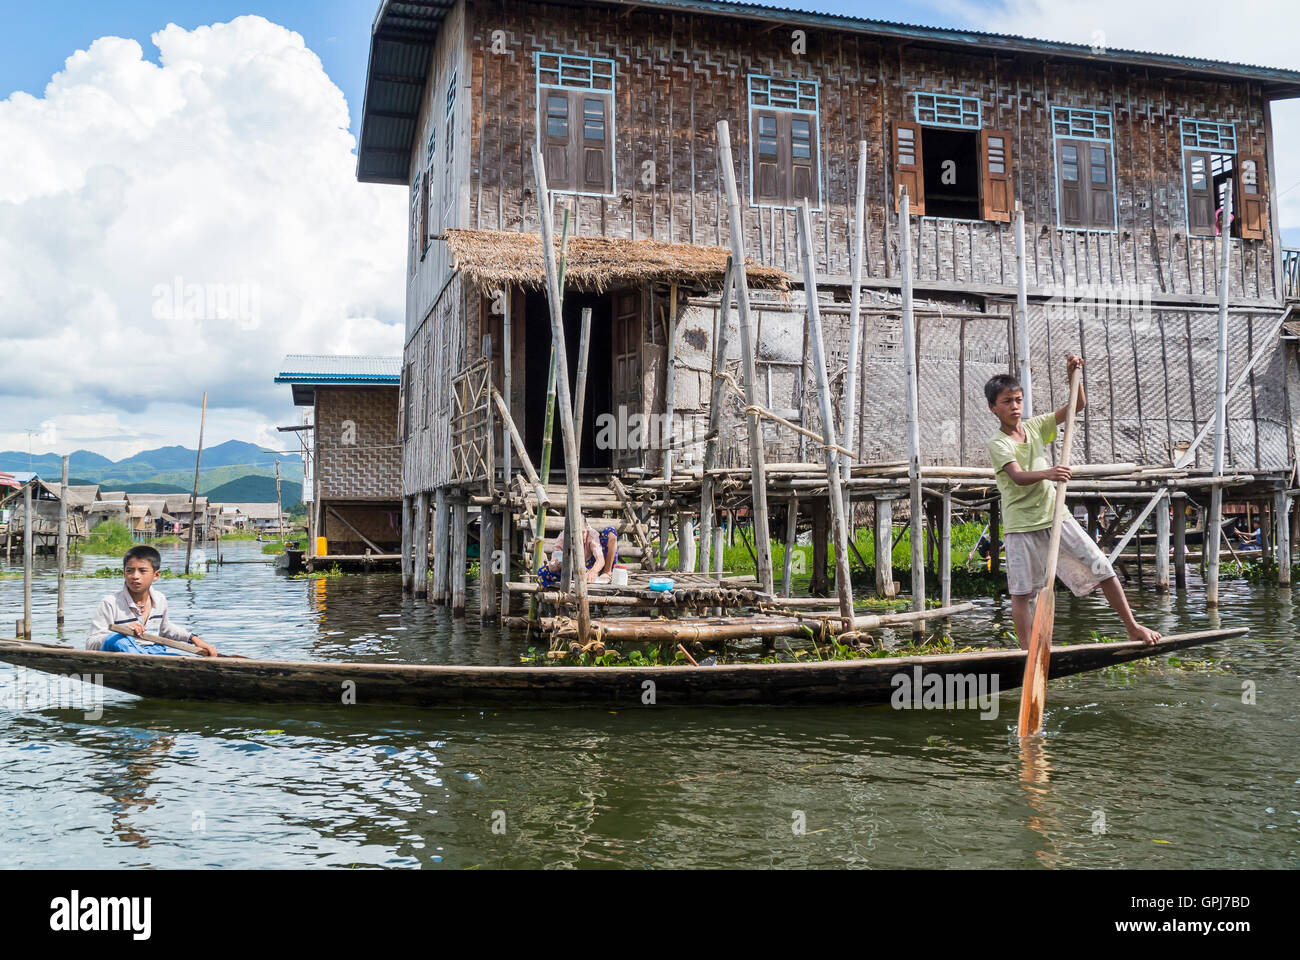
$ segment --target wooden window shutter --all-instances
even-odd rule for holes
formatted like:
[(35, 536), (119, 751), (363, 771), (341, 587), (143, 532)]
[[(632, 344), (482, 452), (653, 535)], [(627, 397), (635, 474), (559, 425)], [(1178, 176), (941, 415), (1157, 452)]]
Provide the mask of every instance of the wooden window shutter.
[(1215, 232), (1215, 200), (1213, 187), (1211, 157), (1209, 153), (1197, 151), (1184, 153), (1184, 171), (1189, 235), (1213, 236)]
[(752, 148), (753, 196), (756, 203), (783, 205), (787, 203), (783, 172), (783, 148), (788, 149), (788, 137), (783, 136), (782, 123), (783, 115), (776, 112), (754, 110), (752, 116), (751, 140)]
[(1097, 228), (1110, 228), (1114, 226), (1114, 196), (1113, 169), (1110, 144), (1090, 141), (1084, 144), (1087, 160), (1085, 167), (1088, 188), (1089, 208), (1088, 225)]
[(897, 122), (895, 126), (894, 148), (895, 210), (898, 211), (902, 190), (906, 188), (910, 201), (911, 214), (920, 216), (925, 214), (924, 191), (924, 173), (921, 134), (922, 129), (920, 124)]
[(552, 190), (571, 190), (574, 186), (573, 173), (571, 169), (572, 144), (576, 136), (571, 99), (566, 92), (542, 87), (539, 91), (539, 121), (548, 185)]
[(613, 190), (610, 135), (610, 98), (603, 96), (580, 95), (575, 95), (571, 114), (581, 122), (582, 176), (582, 189), (587, 192), (608, 193)]
[(1087, 192), (1083, 159), (1083, 153), (1087, 144), (1072, 140), (1059, 140), (1056, 145), (1058, 198), (1060, 225), (1067, 227), (1087, 227), (1085, 213)]
[(1265, 185), (1265, 162), (1261, 156), (1243, 154), (1238, 157), (1236, 177), (1237, 185), (1235, 200), (1240, 204), (1240, 209), (1236, 214), (1240, 228), (1240, 238), (1245, 239), (1265, 240), (1267, 228), (1266, 208), (1267, 196)]
[(980, 153), (982, 165), (981, 190), (982, 219), (994, 221), (1010, 222), (1014, 204), (1013, 189), (1011, 140), (1009, 130), (981, 130), (980, 135)]
[(791, 194), (788, 202), (792, 205), (805, 198), (811, 207), (819, 205), (819, 195), (817, 171), (818, 159), (818, 143), (817, 115), (809, 113), (789, 115), (790, 133), (790, 181)]

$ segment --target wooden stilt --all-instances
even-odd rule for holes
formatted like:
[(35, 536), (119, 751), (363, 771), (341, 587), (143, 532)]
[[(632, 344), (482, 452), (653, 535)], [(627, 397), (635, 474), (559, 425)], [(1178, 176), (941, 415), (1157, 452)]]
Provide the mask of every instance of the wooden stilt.
[(1155, 513), (1155, 526), (1156, 536), (1154, 565), (1155, 589), (1159, 592), (1168, 592), (1170, 588), (1170, 502), (1167, 495), (1157, 506)]
[[(749, 314), (744, 228), (727, 121), (721, 119), (716, 126), (721, 170), (726, 193), (735, 291), (739, 313), (739, 324), (746, 403), (751, 408), (757, 403), (753, 337)], [(774, 592), (770, 537), (768, 518), (765, 462), (761, 427), (757, 413), (751, 412), (746, 416), (751, 468), (752, 513), (755, 537), (756, 575), (761, 589), (769, 595)]]
[[(914, 611), (923, 611), (925, 607), (924, 524), (924, 506), (919, 459), (920, 453), (918, 401), (917, 336), (913, 306), (912, 253), (910, 239), (910, 201), (905, 188), (900, 198), (899, 217), (899, 241), (901, 284), (902, 328), (906, 394), (906, 419), (909, 461), (908, 472), (910, 483), (912, 606)], [(923, 625), (919, 620), (915, 628), (919, 631)]]
[(716, 467), (719, 446), (717, 437), (727, 382), (717, 374), (725, 370), (728, 349), (730, 300), (732, 295), (733, 275), (731, 262), (728, 258), (724, 276), (718, 321), (714, 332), (711, 393), (701, 487), (700, 524), (700, 570), (707, 573), (711, 568), (716, 512), (713, 477), (709, 472)]
[(1187, 585), (1186, 574), (1186, 538), (1187, 516), (1187, 501), (1183, 497), (1174, 501), (1175, 507), (1172, 520), (1173, 528), (1173, 551), (1174, 585), (1177, 590), (1186, 590)]
[(829, 510), (835, 549), (836, 589), (841, 616), (850, 630), (854, 614), (848, 550), (848, 537), (839, 460), (836, 448), (836, 426), (832, 409), (829, 379), (825, 357), (816, 281), (811, 220), (807, 200), (801, 200), (798, 207), (798, 219), (805, 286), (805, 296), (814, 376), (818, 385), (818, 398), (829, 494)]
[(566, 554), (572, 558), (573, 586), (578, 608), (578, 639), (583, 646), (588, 642), (590, 629), (590, 613), (585, 572), (585, 539), (581, 534), (584, 528), (579, 491), (578, 446), (574, 431), (573, 407), (568, 378), (568, 367), (562, 311), (562, 288), (559, 278), (553, 236), (551, 197), (547, 185), (545, 167), (539, 147), (533, 143), (532, 156), (535, 176), (538, 187), (543, 252), (550, 309), (553, 342), (556, 346), (557, 388), (566, 471), (566, 528), (568, 539)]
[(401, 565), (402, 587), (404, 592), (411, 592), (413, 585), (413, 570), (414, 566), (412, 552), (413, 535), (412, 530), (412, 498), (405, 495), (402, 499), (402, 516), (401, 543), (402, 561)]
[[(511, 615), (511, 594), (505, 585), (510, 581), (513, 543), (513, 511), (503, 502), (500, 517), (500, 544), (503, 560), (500, 585), (500, 609), (502, 618)], [(511, 301), (512, 293), (509, 282), (504, 287), (503, 337), (502, 344), (503, 368), (503, 387), (506, 396), (513, 397), (512, 386), (512, 344), (513, 334)], [(507, 497), (512, 489), (513, 473), (513, 439), (512, 424), (507, 419), (503, 421), (502, 437), (503, 459), (502, 478)]]
[(463, 492), (458, 492), (451, 502), (451, 545), (450, 558), (452, 616), (463, 617), (466, 611), (467, 579), (467, 503)]
[(813, 526), (812, 537), (812, 568), (810, 582), (810, 593), (816, 596), (826, 596), (829, 592), (829, 585), (827, 577), (827, 570), (829, 531), (827, 500), (815, 497), (811, 509)]
[(890, 598), (894, 596), (894, 581), (892, 563), (893, 537), (892, 518), (892, 499), (876, 498), (874, 503), (875, 509), (875, 524), (874, 528), (875, 540), (875, 576), (877, 597)]
[[(428, 583), (429, 561), (428, 553), (429, 533), (429, 514), (428, 495), (426, 491), (420, 491), (415, 498), (414, 532), (412, 548), (414, 552), (412, 594), (417, 598), (427, 597), (429, 589)], [(435, 556), (435, 594), (437, 582), (437, 561)]]
[[(855, 448), (857, 402), (857, 375), (860, 356), (861, 325), (861, 287), (865, 242), (865, 209), (867, 186), (868, 143), (860, 140), (855, 201), (850, 287), (850, 326), (844, 387), (843, 429), (841, 435), (844, 444)], [(844, 457), (841, 468), (844, 479), (850, 478), (851, 461)]]
[(23, 638), (32, 639), (32, 588), (34, 545), (35, 538), (33, 532), (34, 527), (32, 503), (32, 491), (35, 481), (31, 480), (24, 485), (23, 492), (24, 499), (23, 552), (23, 583), (24, 591), (23, 624)]
[(1023, 397), (1023, 419), (1028, 420), (1033, 416), (1032, 387), (1028, 326), (1027, 278), (1024, 213), (1020, 199), (1015, 201), (1015, 238), (1017, 282), (1016, 336), (1018, 371)]
[[(661, 434), (662, 450), (662, 474), (665, 485), (665, 498), (669, 495), (672, 476), (673, 454), (673, 420), (675, 407), (676, 377), (676, 355), (678, 284), (670, 284), (670, 306), (667, 321), (665, 363), (663, 375), (665, 393), (664, 406), (664, 426)], [(666, 505), (660, 515), (660, 565), (666, 568), (668, 551), (669, 510)], [(678, 569), (682, 569), (681, 564), (684, 548), (679, 544)]]
[(938, 564), (940, 569), (941, 593), (941, 606), (950, 606), (952, 592), (952, 531), (951, 527), (952, 507), (952, 492), (948, 489), (943, 489), (940, 519), (940, 548)]
[(798, 498), (794, 497), (788, 502), (787, 507), (782, 578), (782, 595), (786, 597), (792, 596), (793, 557), (796, 551), (797, 524), (798, 514)]
[[(1214, 478), (1222, 478), (1225, 462), (1228, 337), (1228, 301), (1230, 290), (1231, 237), (1226, 225), (1233, 223), (1233, 190), (1226, 190), (1224, 196), (1222, 222), (1225, 226), (1219, 241), (1219, 304), (1216, 363), (1215, 443), (1213, 465)], [(1211, 489), (1209, 516), (1205, 524), (1204, 552), (1206, 559), (1206, 602), (1208, 606), (1217, 606), (1219, 600), (1220, 536), (1219, 532), (1222, 520), (1223, 487), (1216, 483)]]
[(1091, 501), (1087, 504), (1086, 511), (1087, 533), (1090, 538), (1096, 539), (1099, 535), (1099, 506), (1095, 501)]
[(68, 558), (68, 504), (69, 456), (63, 455), (61, 466), (62, 471), (61, 480), (62, 485), (59, 512), (59, 522), (57, 538), (57, 559), (58, 571), (56, 619), (59, 629), (63, 626), (65, 618), (65, 593)]
[(697, 559), (694, 526), (694, 522), (689, 514), (679, 513), (678, 518), (678, 548), (679, 552), (678, 569), (684, 572), (694, 571)]
[[(433, 590), (432, 601), (437, 604), (447, 604), (450, 598), (450, 579), (449, 562), (451, 526), (447, 489), (439, 486), (434, 493), (433, 535), (432, 540), (433, 564)], [(428, 532), (429, 526), (426, 518), (424, 530)], [(426, 542), (423, 549), (428, 552), (430, 545)]]
[(1278, 584), (1284, 586), (1289, 586), (1291, 582), (1291, 558), (1290, 521), (1289, 517), (1290, 507), (1290, 499), (1285, 490), (1279, 490), (1274, 495), (1273, 515), (1276, 551), (1274, 557), (1278, 572)]
[(496, 515), (493, 507), (485, 505), (480, 508), (479, 583), (479, 605), (480, 619), (485, 622), (491, 622), (497, 619), (498, 611), (498, 604), (494, 566), (499, 558), (496, 552)]
[(990, 542), (990, 571), (995, 574), (1001, 572), (1001, 553), (1002, 549), (1001, 530), (1000, 503), (999, 498), (994, 497), (990, 503), (989, 512), (990, 513), (988, 534)]

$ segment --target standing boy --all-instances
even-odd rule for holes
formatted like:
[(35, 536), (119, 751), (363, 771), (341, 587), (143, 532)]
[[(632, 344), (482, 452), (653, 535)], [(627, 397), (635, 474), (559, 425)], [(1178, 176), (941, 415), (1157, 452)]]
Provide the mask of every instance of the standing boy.
[[(1023, 390), (1017, 378), (1005, 373), (991, 378), (985, 386), (986, 401), (1001, 426), (987, 444), (998, 487), (1005, 526), (1006, 567), (1014, 621), (1021, 648), (1028, 649), (1033, 623), (1032, 601), (1044, 586), (1057, 482), (1070, 480), (1070, 468), (1049, 465), (1045, 447), (1056, 440), (1057, 426), (1065, 422), (1069, 412), (1068, 404), (1055, 411), (1022, 422)], [(1086, 596), (1099, 586), (1108, 602), (1120, 616), (1130, 639), (1153, 644), (1161, 635), (1137, 623), (1110, 562), (1067, 510), (1063, 518), (1057, 576), (1077, 596)], [(1083, 368), (1083, 359), (1069, 354), (1067, 358), (1067, 383), (1074, 370)], [(1078, 405), (1081, 411), (1086, 403), (1081, 382)]]
[(161, 644), (141, 643), (138, 638), (147, 633), (171, 640), (191, 642), (206, 656), (217, 656), (217, 650), (197, 636), (175, 625), (168, 619), (166, 598), (151, 585), (160, 577), (161, 556), (155, 548), (143, 544), (132, 548), (125, 554), (123, 562), (124, 587), (116, 593), (104, 597), (94, 617), (85, 645), (87, 649), (114, 652), (152, 654), (168, 654), (173, 652)]

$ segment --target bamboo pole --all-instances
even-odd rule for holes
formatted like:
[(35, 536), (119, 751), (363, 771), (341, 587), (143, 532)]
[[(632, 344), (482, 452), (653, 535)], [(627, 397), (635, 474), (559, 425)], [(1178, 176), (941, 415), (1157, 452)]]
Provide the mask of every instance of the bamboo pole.
[[(747, 407), (757, 403), (754, 349), (750, 324), (743, 223), (727, 121), (721, 119), (716, 126), (720, 162), (726, 194), (735, 291), (739, 315), (739, 328)], [(751, 483), (756, 549), (756, 575), (762, 590), (769, 594), (774, 592), (763, 443), (757, 414), (751, 412), (746, 417), (751, 464)]]
[(798, 507), (798, 499), (797, 495), (788, 502), (787, 510), (781, 595), (790, 598), (792, 591), (793, 558), (796, 546)]
[[(1233, 192), (1230, 188), (1224, 191), (1223, 215), (1219, 247), (1219, 303), (1216, 362), (1216, 401), (1214, 423), (1214, 439), (1213, 474), (1216, 478), (1223, 476), (1225, 454), (1227, 391), (1228, 317), (1227, 313), (1230, 285), (1231, 229), (1233, 206)], [(1206, 587), (1206, 604), (1214, 608), (1219, 602), (1218, 578), (1220, 565), (1219, 531), (1222, 522), (1223, 488), (1217, 485), (1211, 490), (1209, 514), (1206, 524), (1205, 549), (1207, 556)]]
[(191, 572), (191, 559), (197, 522), (197, 500), (204, 429), (205, 425), (207, 395), (206, 390), (203, 395), (201, 415), (201, 422), (198, 447), (196, 454), (196, 463), (194, 481), (190, 505), (190, 527), (186, 550), (185, 571), (187, 575)]
[(899, 221), (899, 238), (902, 306), (902, 337), (903, 341), (907, 412), (906, 421), (909, 460), (908, 473), (910, 483), (912, 604), (914, 610), (923, 610), (925, 601), (924, 532), (924, 506), (921, 480), (918, 399), (918, 382), (915, 321), (913, 311), (913, 295), (912, 258), (910, 238), (910, 201), (905, 187), (900, 198)]
[(28, 481), (23, 487), (24, 505), (23, 549), (24, 610), (23, 617), (23, 638), (28, 640), (32, 639), (32, 589), (34, 546), (32, 498), (32, 489), (35, 479)]
[(810, 214), (807, 201), (803, 198), (798, 205), (798, 223), (805, 282), (805, 292), (810, 346), (812, 350), (813, 371), (818, 384), (818, 401), (824, 435), (824, 452), (828, 485), (833, 540), (835, 549), (836, 585), (841, 614), (846, 624), (852, 623), (853, 599), (849, 565), (847, 528), (838, 454), (834, 448), (836, 441), (836, 428), (833, 414), (820, 317), (812, 246), (813, 242)]
[(68, 505), (69, 457), (65, 454), (61, 459), (61, 491), (57, 545), (58, 581), (57, 586), (57, 602), (56, 621), (59, 628), (63, 626), (65, 619), (65, 593), (68, 558)]
[(1028, 325), (1027, 270), (1024, 213), (1021, 200), (1015, 202), (1015, 238), (1017, 282), (1016, 335), (1019, 375), (1023, 396), (1023, 418), (1028, 421), (1032, 416), (1032, 385)]
[(942, 494), (940, 522), (940, 551), (938, 564), (940, 569), (941, 589), (940, 606), (947, 606), (951, 603), (952, 587), (952, 527), (951, 523), (952, 513), (952, 494), (950, 490), (945, 489)]
[(718, 374), (725, 369), (728, 344), (728, 323), (733, 282), (732, 260), (728, 257), (724, 275), (720, 306), (713, 344), (712, 376), (707, 437), (704, 454), (701, 485), (700, 528), (700, 572), (708, 572), (711, 568), (713, 532), (716, 520), (716, 513), (713, 476), (710, 471), (716, 468), (719, 444), (717, 436), (720, 426), (720, 417), (726, 383)]
[(874, 526), (875, 542), (875, 569), (876, 595), (881, 598), (889, 598), (894, 595), (893, 586), (892, 552), (893, 548), (892, 515), (892, 499), (878, 497), (875, 501), (875, 522)]
[(568, 369), (562, 311), (562, 290), (553, 241), (553, 227), (551, 201), (546, 178), (545, 165), (539, 147), (534, 143), (532, 147), (532, 157), (540, 205), (543, 250), (550, 307), (553, 341), (556, 347), (556, 361), (561, 427), (566, 469), (566, 527), (569, 543), (565, 554), (572, 558), (574, 592), (578, 599), (578, 636), (581, 643), (586, 645), (590, 632), (590, 613), (585, 572), (585, 528), (579, 496), (579, 473), (577, 440), (574, 434), (573, 409), (568, 380)]
[(279, 539), (283, 540), (284, 536), (280, 469), (279, 460), (275, 459), (276, 482), (277, 526)]
[[(667, 321), (664, 384), (665, 389), (664, 424), (660, 439), (663, 446), (662, 461), (662, 476), (666, 485), (671, 483), (673, 454), (672, 446), (676, 375), (675, 352), (676, 346), (678, 285), (674, 282), (670, 287), (670, 308)], [(667, 567), (669, 511), (666, 507), (660, 514), (659, 534), (660, 540), (660, 567)], [(679, 570), (685, 550), (684, 545), (679, 542)]]
[[(511, 575), (511, 558), (513, 543), (513, 511), (506, 505), (501, 512), (501, 548), (503, 556), (503, 568), (501, 582), (501, 615), (505, 617), (511, 614), (511, 597), (506, 585)], [(510, 283), (504, 284), (503, 341), (503, 384), (506, 396), (513, 397), (512, 386), (512, 320)], [(507, 423), (502, 437), (503, 453), (503, 485), (508, 495), (512, 485), (513, 475), (513, 442), (514, 430), (506, 409), (503, 414), (503, 423)], [(501, 408), (500, 397), (494, 390), (494, 397)]]
[[(865, 241), (865, 210), (867, 179), (867, 161), (868, 143), (864, 140), (859, 142), (859, 152), (853, 234), (850, 287), (850, 325), (844, 390), (845, 404), (843, 414), (843, 428), (841, 435), (844, 443), (851, 445), (856, 429), (855, 421), (857, 409), (857, 380), (861, 333), (861, 286)], [(847, 458), (842, 464), (843, 475), (846, 480), (850, 476), (851, 463)]]

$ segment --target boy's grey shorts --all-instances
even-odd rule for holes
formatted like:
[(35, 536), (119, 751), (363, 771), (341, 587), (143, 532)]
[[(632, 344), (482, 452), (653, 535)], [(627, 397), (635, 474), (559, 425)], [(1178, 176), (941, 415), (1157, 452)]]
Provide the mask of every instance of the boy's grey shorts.
[[(1067, 513), (1063, 520), (1057, 576), (1077, 597), (1091, 593), (1103, 580), (1116, 575), (1113, 566), (1097, 545), (1084, 531), (1077, 521)], [(1005, 534), (1007, 574), (1009, 591), (1013, 597), (1036, 593), (1044, 587), (1047, 557), (1051, 533), (1050, 527), (1036, 531)]]

